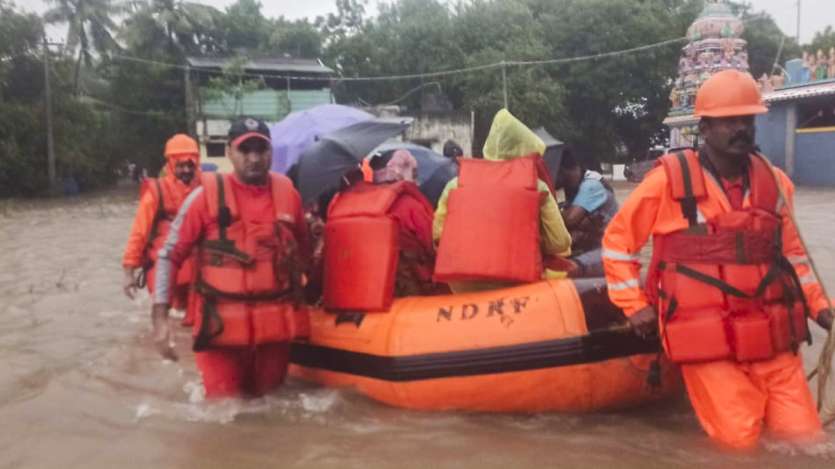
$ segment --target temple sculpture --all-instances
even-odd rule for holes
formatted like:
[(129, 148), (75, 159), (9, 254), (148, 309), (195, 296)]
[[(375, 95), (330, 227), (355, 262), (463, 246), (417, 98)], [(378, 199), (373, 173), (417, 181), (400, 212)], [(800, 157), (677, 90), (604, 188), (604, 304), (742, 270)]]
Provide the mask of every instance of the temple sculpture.
[(687, 34), (689, 41), (683, 48), (678, 67), (678, 75), (670, 95), (671, 107), (669, 115), (664, 122), (671, 129), (670, 147), (694, 146), (697, 134), (697, 119), (692, 115), (696, 91), (702, 83), (715, 73), (727, 69), (734, 69), (748, 72), (749, 67), (746, 41), (741, 38), (744, 31), (744, 24), (732, 11), (726, 0), (713, 0), (708, 2), (699, 16), (689, 28)]

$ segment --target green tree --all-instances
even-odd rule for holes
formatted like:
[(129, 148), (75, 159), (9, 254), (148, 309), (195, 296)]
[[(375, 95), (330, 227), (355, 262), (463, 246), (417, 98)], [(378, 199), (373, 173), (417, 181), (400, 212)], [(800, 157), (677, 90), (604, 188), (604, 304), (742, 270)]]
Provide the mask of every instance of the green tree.
[(207, 54), (223, 50), (222, 29), (220, 25), (222, 13), (213, 7), (199, 3), (179, 0), (137, 0), (119, 32), (120, 37), (131, 51), (158, 54), (163, 50), (170, 56), (180, 57), (191, 54)]
[(282, 17), (273, 21), (272, 32), (269, 41), (268, 49), (273, 53), (286, 54), (294, 57), (303, 58), (318, 58), (322, 56), (323, 50), (323, 37), (314, 24), (305, 19), (290, 21)]
[(828, 53), (831, 48), (835, 47), (835, 31), (832, 26), (827, 26), (824, 30), (816, 32), (811, 43), (804, 47), (805, 51), (817, 53), (817, 51), (822, 50), (827, 53)]
[[(556, 133), (569, 141), (583, 153), (598, 161), (612, 161), (621, 148), (629, 154), (645, 153), (653, 136), (663, 130), (662, 120), (670, 107), (668, 96), (683, 41), (639, 53), (629, 54), (550, 67), (550, 75), (566, 88), (567, 124), (556, 129)], [(540, 16), (546, 29), (546, 42), (551, 46), (550, 57), (588, 56), (645, 45), (683, 37), (685, 24), (674, 15), (680, 5), (628, 0), (561, 0), (550, 3)]]
[(68, 52), (76, 56), (74, 75), (74, 92), (78, 91), (80, 70), (82, 62), (88, 67), (92, 66), (94, 52), (101, 56), (105, 56), (111, 51), (118, 50), (118, 45), (112, 36), (116, 28), (113, 17), (121, 12), (122, 8), (117, 6), (109, 0), (48, 0), (55, 6), (43, 15), (47, 23), (68, 24), (67, 40), (65, 48)]
[(770, 14), (764, 11), (754, 11), (752, 5), (748, 3), (731, 3), (733, 9), (745, 23), (745, 30), (743, 37), (747, 42), (747, 47), (749, 59), (750, 72), (756, 78), (764, 74), (771, 75), (780, 71), (774, 66), (779, 66), (787, 60), (800, 57), (801, 49), (795, 39), (783, 33)]
[(261, 11), (262, 5), (258, 0), (238, 0), (233, 4), (228, 6), (221, 22), (223, 27), (226, 44), (226, 48), (234, 50), (240, 49), (253, 51), (265, 48), (270, 38), (270, 23), (263, 15)]
[(320, 28), (322, 34), (331, 40), (338, 40), (362, 32), (365, 26), (366, 21), (365, 14), (366, 12), (365, 7), (369, 0), (336, 0), (336, 13), (329, 13), (325, 16), (317, 17), (315, 21), (316, 26)]

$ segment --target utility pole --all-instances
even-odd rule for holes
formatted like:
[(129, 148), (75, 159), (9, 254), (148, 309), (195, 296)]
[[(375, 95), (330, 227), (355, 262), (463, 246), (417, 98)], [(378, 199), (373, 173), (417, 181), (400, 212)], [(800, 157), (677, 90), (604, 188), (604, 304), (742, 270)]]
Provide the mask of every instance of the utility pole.
[(508, 110), (508, 100), (507, 83), (506, 66), (506, 62), (503, 60), (501, 64), (502, 66), (503, 93), (503, 98), (504, 108)]
[(796, 21), (797, 19), (796, 32), (796, 38), (798, 45), (800, 45), (801, 23), (801, 0), (797, 0), (797, 16)]
[(50, 44), (44, 34), (43, 41), (44, 57), (43, 61), (44, 65), (45, 95), (46, 113), (47, 135), (48, 176), (50, 191), (54, 193), (57, 188), (56, 179), (56, 161), (54, 147), (51, 94), (49, 63), (49, 53), (48, 46)]
[(191, 79), (191, 69), (187, 60), (184, 69), (185, 102), (186, 125), (187, 133), (196, 133), (196, 125), (194, 121), (192, 88)]

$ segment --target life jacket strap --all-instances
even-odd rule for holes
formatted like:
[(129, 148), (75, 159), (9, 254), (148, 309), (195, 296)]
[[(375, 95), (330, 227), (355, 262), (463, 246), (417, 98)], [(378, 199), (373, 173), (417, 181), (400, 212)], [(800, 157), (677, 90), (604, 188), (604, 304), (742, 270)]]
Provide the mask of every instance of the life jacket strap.
[(675, 154), (680, 166), (684, 192), (684, 196), (679, 201), (684, 215), (688, 222), (690, 227), (695, 227), (698, 223), (697, 201), (693, 191), (692, 175), (690, 169), (687, 159), (683, 152), (676, 152)]
[(226, 233), (227, 228), (231, 225), (231, 212), (226, 203), (225, 192), (225, 187), (223, 177), (220, 173), (216, 173), (215, 175), (217, 183), (218, 207), (218, 214), (219, 236), (221, 241), (228, 241)]

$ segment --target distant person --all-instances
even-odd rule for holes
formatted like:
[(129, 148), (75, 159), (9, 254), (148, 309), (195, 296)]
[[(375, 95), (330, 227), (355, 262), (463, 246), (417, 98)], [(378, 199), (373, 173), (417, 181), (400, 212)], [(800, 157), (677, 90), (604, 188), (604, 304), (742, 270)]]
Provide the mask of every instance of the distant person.
[[(200, 185), (199, 170), (199, 151), (197, 142), (186, 134), (176, 134), (166, 142), (164, 153), (166, 160), (166, 168), (165, 175), (155, 179), (143, 180), (139, 205), (122, 260), (124, 274), (123, 287), (125, 294), (132, 299), (138, 289), (145, 284), (153, 295), (156, 262), (159, 250), (162, 246), (179, 209), (189, 194)], [(172, 306), (176, 309), (185, 309), (192, 276), (192, 260), (186, 261), (178, 273), (172, 297)], [(183, 323), (189, 324), (193, 318), (187, 316)]]
[[(416, 185), (417, 161), (409, 151), (400, 149), (383, 156), (376, 156), (370, 162), (372, 182), (356, 181), (336, 195), (330, 203), (325, 230), (325, 281), (324, 288), (325, 306), (332, 309), (377, 310), (387, 309), (392, 297), (398, 297), (433, 294), (436, 289), (432, 279), (435, 255), (432, 240), (433, 207)], [(352, 253), (354, 257), (346, 257), (346, 253)]]
[(230, 126), (226, 150), (234, 170), (231, 174), (212, 173), (204, 175), (201, 186), (186, 199), (159, 254), (152, 313), (153, 337), (158, 351), (166, 358), (177, 359), (169, 343), (171, 337), (167, 315), (173, 292), (168, 286), (194, 248), (199, 252), (195, 266), (194, 295), (188, 306), (196, 319), (193, 331), (195, 358), (208, 397), (260, 396), (279, 386), (285, 379), (289, 358), (289, 345), (291, 340), (307, 333), (309, 326), (306, 310), (300, 305), (309, 250), (309, 240), (299, 195), (286, 176), (270, 172), (272, 153), (270, 131), (265, 122), (251, 118), (241, 118)]
[(506, 110), (502, 109), (496, 114), (483, 149), (484, 159), (460, 159), (459, 177), (448, 183), (439, 201), (435, 216), (433, 234), (439, 244), (435, 274), (437, 280), (448, 282), (454, 292), (492, 289), (515, 284), (536, 281), (542, 278), (564, 278), (570, 265), (565, 259), (571, 252), (571, 241), (552, 191), (546, 181), (550, 180), (542, 158), (546, 146), (538, 136)]
[(443, 156), (451, 159), (457, 162), (458, 159), (464, 156), (464, 152), (460, 145), (456, 142), (452, 140), (448, 140), (444, 143), (443, 150)]
[(613, 189), (599, 172), (585, 169), (575, 156), (571, 148), (566, 148), (563, 153), (555, 182), (555, 189), (564, 191), (566, 201), (561, 213), (572, 240), (572, 259), (578, 266), (569, 273), (573, 277), (603, 277), (601, 253), (601, 243), (606, 226), (618, 211), (618, 205)]

